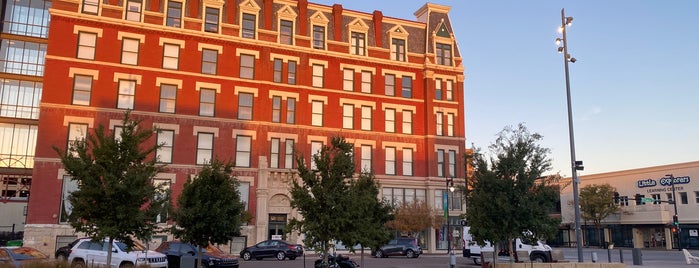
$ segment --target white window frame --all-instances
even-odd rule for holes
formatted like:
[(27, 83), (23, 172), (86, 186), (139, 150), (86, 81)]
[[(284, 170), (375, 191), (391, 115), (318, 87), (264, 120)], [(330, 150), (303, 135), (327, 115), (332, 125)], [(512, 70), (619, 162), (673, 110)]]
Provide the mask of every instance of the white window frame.
[(176, 105), (177, 93), (178, 85), (161, 83), (160, 87), (159, 104), (159, 112), (164, 113), (169, 113), (174, 114), (176, 111)]
[(288, 169), (290, 169), (294, 168), (294, 150), (295, 140), (291, 139), (286, 139), (285, 142), (285, 146), (284, 167)]
[(443, 120), (444, 116), (442, 112), (437, 112), (436, 115), (436, 122), (435, 120), (436, 126), (436, 135), (439, 136), (443, 136), (444, 134), (444, 125)]
[(270, 168), (280, 168), (280, 157), (281, 139), (279, 138), (271, 138), (270, 141), (270, 158), (269, 165), (270, 163)]
[[(246, 92), (240, 92), (238, 95), (238, 104), (237, 119), (242, 120), (253, 120), (254, 102), (254, 94)], [(248, 102), (249, 99), (249, 104)]]
[(254, 79), (255, 77), (255, 55), (247, 54), (240, 54), (240, 66), (239, 77), (245, 79)]
[(98, 33), (80, 31), (78, 34), (78, 47), (77, 51), (76, 58), (81, 59), (95, 60), (96, 43), (98, 35)]
[(353, 129), (354, 113), (354, 105), (350, 104), (343, 104), (343, 128), (348, 129)]
[(318, 88), (323, 88), (324, 86), (324, 71), (325, 67), (323, 65), (317, 64), (313, 64), (312, 67), (312, 77), (313, 75), (312, 82), (312, 86)]
[(252, 150), (251, 152), (252, 144), (252, 136), (236, 135), (236, 150), (235, 167), (251, 167), (251, 158)]
[(213, 156), (214, 145), (215, 133), (205, 132), (197, 132), (197, 141), (196, 164), (201, 165), (210, 164), (212, 160)]
[(455, 115), (452, 113), (447, 113), (447, 136), (451, 136), (450, 137), (454, 136), (454, 121)]
[(163, 59), (162, 68), (167, 69), (178, 70), (179, 66), (179, 59), (181, 46), (177, 44), (165, 43), (163, 45)]
[(135, 105), (135, 94), (137, 84), (137, 80), (118, 79), (118, 92), (117, 109), (129, 109), (133, 110)]
[(372, 110), (373, 110), (371, 106), (361, 106), (361, 130), (370, 131), (372, 130)]
[(373, 170), (372, 167), (372, 159), (373, 149), (371, 145), (361, 145), (360, 154), (361, 159), (360, 162), (360, 172), (370, 172)]
[(156, 142), (160, 147), (156, 150), (156, 158), (158, 163), (173, 163), (174, 142), (175, 134), (175, 130), (165, 129), (158, 129), (157, 133)]
[(143, 9), (144, 1), (142, 0), (127, 0), (125, 5), (124, 13), (125, 11), (124, 19), (128, 21), (142, 22)]
[(216, 97), (217, 91), (216, 89), (206, 88), (199, 88), (200, 93), (199, 96), (199, 116), (215, 117), (215, 113)]
[(385, 111), (385, 132), (391, 133), (395, 133), (396, 131), (396, 110), (392, 108), (386, 108)]
[(138, 61), (140, 45), (140, 40), (132, 38), (122, 38), (122, 44), (121, 63), (129, 65), (138, 65)]
[(346, 68), (344, 69), (343, 70), (343, 90), (348, 91), (354, 91), (354, 71), (355, 70)]
[(412, 148), (403, 148), (402, 151), (403, 171), (403, 175), (406, 176), (413, 176), (413, 159), (414, 153)]
[(72, 100), (71, 104), (74, 105), (89, 106), (91, 99), (91, 94), (93, 82), (94, 77), (90, 75), (74, 74), (73, 85), (73, 93)]
[(312, 110), (311, 122), (312, 126), (323, 126), (323, 117), (324, 101), (314, 100), (311, 102)]
[(385, 150), (385, 174), (388, 175), (396, 175), (396, 148), (394, 147), (386, 147)]
[(372, 79), (373, 75), (371, 71), (362, 71), (361, 74), (361, 92), (364, 93), (372, 93)]
[(402, 133), (405, 134), (413, 134), (413, 129), (412, 131), (413, 123), (413, 112), (409, 110), (404, 110), (400, 113), (402, 113)]

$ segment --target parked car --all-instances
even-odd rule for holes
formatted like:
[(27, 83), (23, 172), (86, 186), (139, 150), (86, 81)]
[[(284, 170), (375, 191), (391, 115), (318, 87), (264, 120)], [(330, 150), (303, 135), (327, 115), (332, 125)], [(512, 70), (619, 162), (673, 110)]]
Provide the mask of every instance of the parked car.
[[(125, 243), (116, 240), (113, 242), (112, 253), (111, 266), (121, 268), (131, 268), (144, 265), (154, 268), (167, 268), (167, 259), (165, 255), (158, 252), (147, 250), (141, 245), (136, 242), (132, 248), (128, 248)], [(91, 267), (96, 265), (103, 266), (107, 266), (108, 240), (100, 241), (93, 241), (89, 238), (81, 238), (72, 248), (68, 260), (72, 268), (86, 268), (88, 263)]]
[(56, 260), (59, 261), (64, 262), (62, 261), (67, 261), (69, 256), (71, 252), (71, 248), (78, 242), (80, 241), (80, 239), (76, 239), (68, 244), (68, 245), (60, 247), (56, 250), (55, 255), (54, 255)]
[(48, 256), (36, 249), (29, 247), (20, 247), (13, 246), (9, 247), (0, 247), (0, 267), (28, 267), (30, 263), (39, 262), (44, 262), (48, 261)]
[(378, 258), (382, 258), (390, 256), (405, 256), (409, 258), (417, 258), (422, 253), (422, 249), (418, 244), (416, 238), (401, 238), (397, 239), (389, 240), (389, 243), (375, 250), (373, 255)]
[[(197, 246), (187, 243), (179, 241), (170, 241), (161, 243), (159, 247), (154, 250), (167, 256), (168, 264), (168, 268), (179, 268), (181, 263), (181, 257), (188, 256), (196, 259), (198, 256), (198, 250)], [(212, 268), (239, 268), (239, 260), (234, 256), (223, 252), (212, 245), (207, 246), (209, 247), (202, 248), (202, 261), (203, 267)]]
[(283, 260), (286, 258), (293, 260), (298, 257), (303, 255), (303, 247), (299, 244), (292, 244), (288, 242), (280, 240), (265, 240), (255, 245), (246, 248), (240, 252), (240, 256), (246, 261), (254, 258), (258, 260), (265, 258), (274, 257), (278, 260)]

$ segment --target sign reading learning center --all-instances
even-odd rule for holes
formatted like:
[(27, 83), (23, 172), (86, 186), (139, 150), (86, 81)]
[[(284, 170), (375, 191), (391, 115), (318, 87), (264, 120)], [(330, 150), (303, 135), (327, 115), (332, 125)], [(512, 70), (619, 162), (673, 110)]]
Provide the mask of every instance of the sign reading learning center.
[(658, 179), (645, 179), (637, 181), (637, 188), (655, 187), (659, 185), (665, 187), (669, 187), (668, 190), (671, 190), (672, 185), (676, 185), (689, 184), (690, 182), (690, 176), (682, 176), (680, 177), (671, 178), (669, 177), (665, 177)]

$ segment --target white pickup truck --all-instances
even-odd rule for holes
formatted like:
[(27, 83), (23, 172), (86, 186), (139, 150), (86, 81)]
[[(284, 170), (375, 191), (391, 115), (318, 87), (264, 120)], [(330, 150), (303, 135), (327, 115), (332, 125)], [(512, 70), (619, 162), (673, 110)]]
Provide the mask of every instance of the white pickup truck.
[[(520, 261), (543, 262), (552, 262), (553, 260), (551, 253), (552, 248), (541, 241), (537, 241), (536, 245), (524, 244), (520, 238), (515, 239), (515, 251), (522, 252), (526, 251), (529, 258), (528, 260), (518, 260)], [(481, 264), (481, 253), (491, 254), (494, 252), (494, 248), (491, 243), (486, 241), (486, 245), (482, 247), (476, 244), (469, 231), (471, 226), (463, 226), (463, 255), (464, 257), (473, 259), (474, 264), (479, 265)], [(503, 253), (506, 255), (509, 248), (504, 248), (499, 255)]]

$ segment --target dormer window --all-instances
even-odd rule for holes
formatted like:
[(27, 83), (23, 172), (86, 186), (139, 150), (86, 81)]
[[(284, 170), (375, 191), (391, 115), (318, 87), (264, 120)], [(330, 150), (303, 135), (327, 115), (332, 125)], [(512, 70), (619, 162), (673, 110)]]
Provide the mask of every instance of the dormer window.
[(219, 18), (220, 10), (217, 8), (210, 7), (206, 7), (205, 12), (205, 26), (204, 30), (207, 32), (216, 33), (218, 33), (219, 29)]
[(242, 25), (242, 37), (244, 38), (255, 39), (256, 27), (256, 16), (252, 14), (244, 13), (243, 12)]
[(142, 0), (128, 0), (126, 6), (126, 10), (125, 19), (129, 21), (133, 21), (140, 22), (141, 18)]
[(323, 26), (314, 26), (313, 29), (313, 48), (318, 49), (325, 49), (325, 27)]
[(436, 62), (439, 66), (440, 65), (452, 66), (452, 46), (448, 44), (437, 43), (436, 46), (436, 52), (435, 50), (436, 58)]
[(406, 62), (408, 61), (407, 53), (408, 51), (408, 38), (409, 36), (406, 30), (402, 26), (398, 25), (392, 28), (387, 32), (390, 42), (390, 59), (395, 61)]

